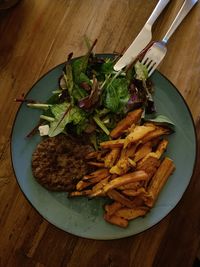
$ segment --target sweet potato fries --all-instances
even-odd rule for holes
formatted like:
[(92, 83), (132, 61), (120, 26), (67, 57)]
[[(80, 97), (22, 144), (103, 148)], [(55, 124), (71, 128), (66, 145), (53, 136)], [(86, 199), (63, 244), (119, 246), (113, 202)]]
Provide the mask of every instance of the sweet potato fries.
[(142, 108), (128, 114), (116, 127), (110, 134), (112, 140), (100, 143), (101, 150), (89, 153), (86, 157), (89, 163), (95, 166), (97, 170), (83, 177), (76, 185), (76, 191), (70, 192), (69, 197), (82, 196), (86, 196), (90, 198), (99, 197), (106, 197), (112, 200), (112, 204), (106, 204), (104, 208), (105, 210), (104, 219), (108, 222), (123, 227), (127, 227), (129, 221), (141, 216), (145, 216), (154, 205), (157, 199), (159, 194), (168, 178), (175, 170), (175, 166), (172, 160), (163, 156), (164, 153), (167, 148), (168, 141), (163, 137), (171, 132), (168, 128), (159, 126), (153, 123), (141, 123)]

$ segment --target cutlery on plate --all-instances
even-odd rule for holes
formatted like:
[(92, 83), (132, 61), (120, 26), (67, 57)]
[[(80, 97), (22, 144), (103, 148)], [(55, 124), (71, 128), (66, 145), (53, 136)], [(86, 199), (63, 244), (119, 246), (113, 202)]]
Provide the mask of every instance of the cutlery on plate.
[(187, 15), (192, 8), (198, 1), (199, 0), (185, 0), (180, 10), (171, 25), (169, 29), (163, 38), (162, 41), (158, 42), (154, 42), (152, 46), (148, 49), (143, 59), (142, 58), (142, 63), (147, 67), (149, 75), (150, 76), (155, 70), (161, 62), (165, 56), (167, 52), (167, 48), (166, 45), (168, 41), (171, 36), (175, 31), (182, 21)]
[(152, 32), (151, 30), (154, 23), (159, 16), (170, 0), (160, 0), (153, 11), (151, 15), (140, 32), (137, 36), (136, 38), (124, 54), (117, 62), (114, 67), (115, 72), (120, 70), (132, 62), (144, 48), (148, 45), (152, 38)]

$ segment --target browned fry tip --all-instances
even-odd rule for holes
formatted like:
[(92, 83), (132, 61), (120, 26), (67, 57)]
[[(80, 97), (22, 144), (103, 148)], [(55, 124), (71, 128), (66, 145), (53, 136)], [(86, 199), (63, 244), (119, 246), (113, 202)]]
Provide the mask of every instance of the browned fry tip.
[(106, 212), (104, 215), (104, 219), (108, 222), (115, 225), (125, 228), (128, 226), (128, 220), (125, 219), (117, 216), (115, 215), (109, 216)]

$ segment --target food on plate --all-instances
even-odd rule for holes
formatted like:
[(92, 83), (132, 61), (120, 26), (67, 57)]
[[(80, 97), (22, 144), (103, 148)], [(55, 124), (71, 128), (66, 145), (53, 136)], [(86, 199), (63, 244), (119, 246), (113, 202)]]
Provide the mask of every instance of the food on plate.
[(133, 125), (138, 122), (143, 112), (143, 109), (138, 109), (131, 112), (129, 112), (127, 116), (119, 122), (115, 128), (111, 131), (110, 135), (113, 139), (117, 138), (122, 135), (122, 133), (126, 130), (132, 125)]
[(76, 184), (76, 181), (81, 179), (89, 170), (89, 166), (86, 162), (84, 156), (85, 154), (90, 152), (92, 148), (88, 145), (85, 145), (78, 143), (66, 136), (62, 134), (58, 135), (58, 136), (50, 138), (51, 137), (46, 138), (38, 144), (32, 156), (32, 168), (33, 174), (37, 181), (43, 186), (49, 190), (56, 191), (68, 191), (74, 189)]
[[(110, 223), (122, 227), (127, 227), (130, 220), (146, 215), (154, 205), (164, 185), (169, 177), (175, 169), (175, 165), (171, 159), (163, 155), (167, 148), (168, 140), (164, 137), (172, 132), (170, 129), (152, 122), (151, 123), (143, 122), (140, 115), (140, 119), (138, 116), (137, 121), (120, 131), (120, 139), (116, 139), (100, 143), (101, 151), (94, 153), (89, 153), (89, 160), (91, 155), (96, 162), (104, 163), (105, 168), (97, 169), (83, 177), (76, 185), (76, 189), (69, 193), (69, 197), (82, 196), (86, 196), (90, 198), (99, 197), (104, 197), (112, 200), (112, 203), (105, 205), (104, 219)], [(124, 140), (119, 146), (115, 146), (119, 140)], [(126, 117), (123, 121), (127, 121)], [(154, 131), (157, 134), (153, 135)], [(155, 138), (149, 138), (153, 136)]]
[(146, 67), (142, 65), (139, 61), (123, 70), (116, 72), (113, 67), (119, 55), (107, 56), (99, 56), (92, 52), (96, 42), (96, 40), (90, 47), (84, 56), (77, 58), (72, 58), (74, 53), (70, 53), (61, 75), (58, 81), (58, 89), (52, 88), (52, 95), (45, 103), (35, 100), (22, 97), (15, 101), (25, 102), (29, 108), (41, 109), (42, 113), (39, 118), (39, 130), (41, 136), (45, 136), (54, 137), (61, 133), (70, 134), (78, 137), (86, 133), (91, 144), (97, 149), (102, 141), (107, 141), (118, 138), (122, 132), (135, 123), (142, 114), (154, 114), (155, 110), (154, 103), (152, 95), (154, 90), (153, 85), (148, 75)]
[(37, 127), (43, 139), (34, 152), (32, 158), (32, 165), (33, 175), (40, 184), (51, 191), (67, 191), (69, 198), (76, 197), (87, 197), (91, 199), (95, 197), (103, 197), (109, 199), (113, 203), (106, 204), (104, 217), (107, 222), (123, 227), (127, 227), (130, 220), (146, 214), (153, 206), (163, 186), (175, 168), (173, 161), (163, 156), (168, 144), (167, 140), (162, 137), (171, 134), (173, 123), (165, 116), (156, 114), (153, 98), (153, 85), (148, 76), (147, 68), (138, 61), (124, 69), (116, 72), (113, 67), (117, 59), (116, 55), (109, 57), (96, 55), (92, 51), (96, 43), (96, 40), (89, 48), (87, 54), (78, 58), (72, 59), (73, 53), (69, 54), (61, 76), (58, 81), (58, 88), (52, 91), (52, 96), (44, 103), (31, 99), (20, 98), (15, 101), (25, 102), (28, 107), (42, 110)]

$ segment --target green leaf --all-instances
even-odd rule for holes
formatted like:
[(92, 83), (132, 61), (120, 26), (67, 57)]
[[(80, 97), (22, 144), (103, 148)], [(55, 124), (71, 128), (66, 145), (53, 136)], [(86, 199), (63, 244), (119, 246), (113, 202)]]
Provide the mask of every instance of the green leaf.
[(90, 79), (89, 78), (85, 73), (81, 72), (80, 75), (79, 79), (79, 83), (85, 82), (89, 84), (90, 85), (92, 85), (92, 83)]
[(98, 145), (102, 142), (110, 140), (110, 137), (103, 132), (99, 132), (101, 133), (97, 133), (96, 136), (97, 145)]
[(78, 101), (83, 98), (87, 96), (88, 94), (85, 90), (76, 84), (75, 83), (73, 89), (72, 93), (73, 97), (76, 101)]
[(75, 106), (71, 107), (70, 104), (65, 102), (65, 103), (54, 105), (51, 107), (51, 111), (54, 116), (55, 116), (55, 120), (52, 122), (50, 124), (49, 136), (51, 137), (55, 136), (64, 131), (66, 125), (70, 123), (72, 123), (75, 125), (79, 124), (83, 126), (84, 123), (86, 123), (86, 115), (84, 111)]
[(135, 71), (136, 73), (135, 78), (139, 80), (144, 80), (145, 82), (148, 77), (148, 71), (145, 65), (144, 65), (138, 61), (137, 61), (135, 65), (134, 64)]
[(80, 77), (81, 73), (85, 73), (87, 68), (88, 60), (89, 56), (87, 55), (84, 56), (76, 59), (71, 62), (73, 77), (73, 78), (76, 83), (80, 83)]
[(165, 125), (173, 129), (174, 129), (175, 125), (167, 116), (163, 115), (158, 115), (155, 117), (151, 118), (145, 117), (144, 120), (146, 121), (153, 122), (158, 125)]
[(59, 102), (60, 101), (59, 94), (53, 94), (47, 101), (46, 103), (49, 104), (55, 104)]
[(126, 79), (127, 78), (118, 78), (109, 83), (108, 86), (103, 90), (105, 90), (104, 101), (104, 106), (110, 110), (111, 111), (117, 113), (124, 113), (125, 109), (126, 106), (130, 97), (130, 95), (128, 89), (128, 83)]
[(73, 95), (72, 93), (74, 85), (73, 78), (72, 67), (71, 65), (67, 63), (66, 66), (66, 74), (64, 74), (64, 79), (65, 79), (68, 92), (71, 99), (71, 103), (74, 103)]
[(127, 78), (129, 85), (131, 83), (135, 74), (135, 70), (134, 65), (133, 65), (129, 67), (126, 72), (126, 78)]
[(94, 117), (93, 115), (93, 118), (96, 123), (102, 130), (103, 132), (104, 130), (105, 134), (109, 135), (110, 133), (106, 126), (104, 124), (100, 119), (98, 116), (99, 115), (95, 115)]
[(89, 137), (90, 141), (93, 146), (95, 150), (98, 150), (97, 137), (95, 133), (91, 134)]
[(111, 62), (110, 58), (109, 60), (102, 64), (100, 72), (105, 73), (103, 74), (108, 74), (112, 72), (113, 72), (114, 69), (113, 68), (114, 64), (112, 60)]

